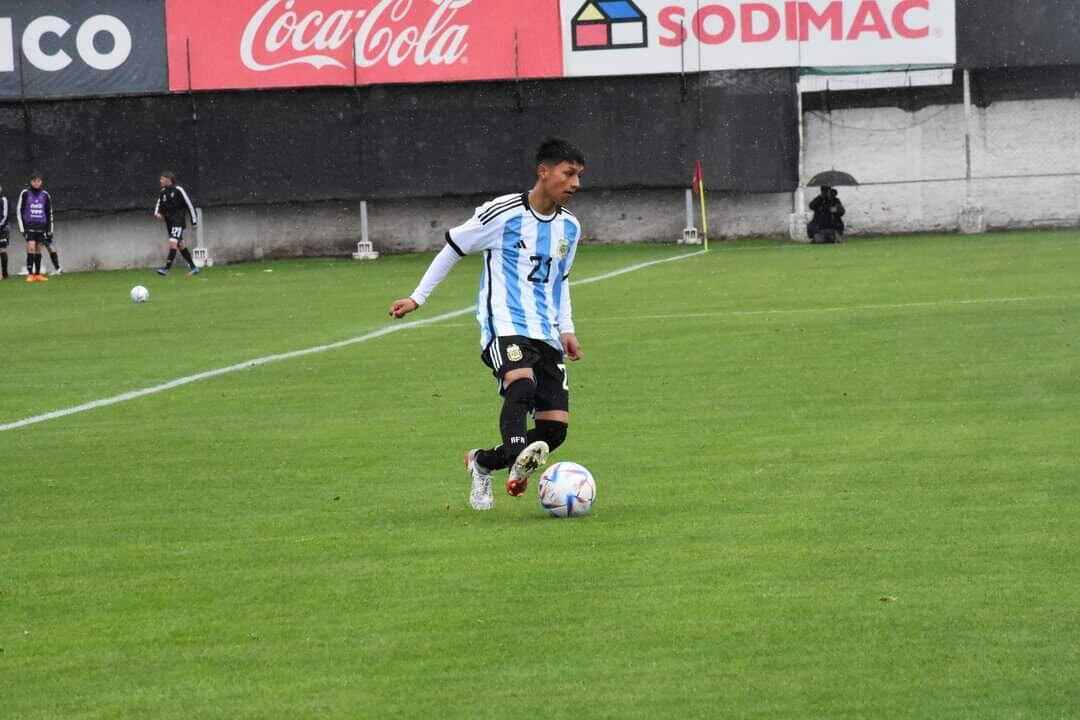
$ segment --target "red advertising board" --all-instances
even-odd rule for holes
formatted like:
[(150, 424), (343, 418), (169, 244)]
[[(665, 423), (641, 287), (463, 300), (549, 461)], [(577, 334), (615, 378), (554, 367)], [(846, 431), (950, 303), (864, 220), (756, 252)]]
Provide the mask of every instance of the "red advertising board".
[(563, 57), (558, 3), (546, 0), (288, 0), (167, 0), (169, 80), (172, 91), (366, 84), (417, 83), (552, 77), (563, 76)]

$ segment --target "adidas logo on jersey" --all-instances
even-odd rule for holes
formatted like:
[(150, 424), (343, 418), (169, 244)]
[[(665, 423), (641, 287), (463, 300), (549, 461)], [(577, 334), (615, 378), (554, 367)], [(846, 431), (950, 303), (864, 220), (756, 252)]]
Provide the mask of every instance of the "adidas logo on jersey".
[(525, 241), (524, 240), (520, 240), (517, 245), (518, 250), (519, 249), (527, 249), (527, 245)]

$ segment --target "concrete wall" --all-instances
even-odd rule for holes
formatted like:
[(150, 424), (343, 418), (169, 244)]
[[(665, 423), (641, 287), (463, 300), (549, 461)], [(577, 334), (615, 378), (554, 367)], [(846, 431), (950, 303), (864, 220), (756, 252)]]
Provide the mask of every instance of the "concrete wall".
[(972, 183), (965, 182), (964, 109), (960, 105), (929, 107), (911, 114), (895, 108), (856, 109), (806, 115), (805, 167), (808, 175), (834, 167), (853, 174), (863, 186), (841, 190), (847, 210), (848, 232), (881, 234), (929, 231), (956, 231), (959, 209), (967, 203), (984, 207), (987, 226), (992, 229), (1080, 225), (1080, 99), (999, 102), (974, 111), (971, 145)]
[[(990, 229), (1080, 225), (1080, 99), (999, 102), (975, 112), (972, 145), (972, 184), (965, 183), (964, 119), (962, 106), (929, 107), (911, 114), (895, 108), (855, 109), (806, 116), (805, 166), (808, 176), (831, 167), (852, 173), (864, 186), (842, 189), (850, 234), (882, 234), (957, 230), (959, 210), (967, 203), (983, 206)], [(324, 202), (320, 203), (209, 208), (205, 210), (205, 240), (215, 263), (307, 255), (348, 255), (360, 236), (359, 202)], [(98, 217), (59, 216), (56, 234), (66, 270), (147, 267), (160, 264), (165, 248), (164, 228), (145, 210)], [(605, 243), (676, 240), (686, 222), (683, 190), (590, 191), (581, 192), (571, 207), (582, 221), (587, 240)], [(483, 198), (375, 202), (369, 207), (371, 236), (382, 253), (431, 250), (441, 245), (445, 229), (463, 221)], [(794, 199), (788, 194), (758, 195), (713, 193), (708, 201), (713, 238), (787, 235)], [(19, 243), (13, 243), (14, 264), (21, 262)]]

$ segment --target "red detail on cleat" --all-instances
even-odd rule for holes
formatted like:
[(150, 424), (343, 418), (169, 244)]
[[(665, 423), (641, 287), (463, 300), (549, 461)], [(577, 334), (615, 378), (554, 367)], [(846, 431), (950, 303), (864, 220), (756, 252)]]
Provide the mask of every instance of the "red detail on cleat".
[(506, 490), (509, 495), (517, 497), (521, 496), (526, 492), (528, 485), (528, 477), (516, 480), (508, 480), (506, 484)]

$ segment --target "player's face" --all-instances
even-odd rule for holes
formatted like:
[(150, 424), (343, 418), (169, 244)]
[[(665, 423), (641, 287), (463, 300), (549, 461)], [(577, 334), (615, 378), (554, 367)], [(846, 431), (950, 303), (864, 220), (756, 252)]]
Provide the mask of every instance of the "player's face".
[(31, 180), (31, 187), (35, 190), (40, 190), (43, 185), (43, 180), (40, 178), (35, 178)]
[(546, 195), (559, 204), (566, 204), (581, 186), (581, 177), (584, 171), (584, 166), (578, 163), (564, 161), (554, 166), (540, 165), (540, 179)]
[(160, 184), (163, 188), (171, 186), (173, 182), (169, 178), (162, 176), (160, 179)]

